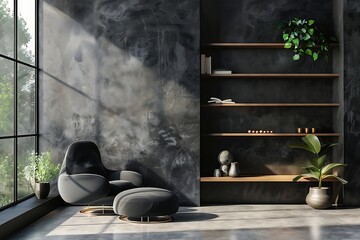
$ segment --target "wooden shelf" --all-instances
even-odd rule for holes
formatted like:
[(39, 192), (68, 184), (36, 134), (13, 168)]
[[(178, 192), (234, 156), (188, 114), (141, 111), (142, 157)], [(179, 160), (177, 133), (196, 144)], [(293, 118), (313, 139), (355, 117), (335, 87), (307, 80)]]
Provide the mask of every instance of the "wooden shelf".
[[(230, 177), (202, 177), (200, 178), (200, 182), (292, 182), (292, 179), (298, 175), (260, 175), (258, 176), (250, 176)], [(297, 181), (299, 182), (316, 182), (317, 180), (310, 178), (302, 178)], [(328, 178), (323, 180), (323, 181), (330, 182), (335, 182), (338, 180), (335, 178)]]
[(333, 73), (236, 73), (232, 74), (202, 74), (201, 77), (204, 78), (336, 78), (340, 76), (339, 74)]
[[(284, 43), (274, 43), (276, 42), (270, 43), (224, 43), (217, 42), (219, 43), (212, 43), (202, 44), (201, 47), (204, 48), (241, 48), (245, 49), (254, 48), (261, 48), (280, 49), (284, 49)], [(338, 43), (331, 43), (330, 42), (329, 47), (332, 48), (338, 47)]]
[(204, 104), (200, 106), (203, 107), (207, 108), (214, 107), (339, 107), (339, 103), (245, 103), (225, 104), (227, 103), (221, 104), (222, 103), (218, 103), (216, 104)]
[[(304, 133), (207, 133), (209, 134), (205, 134), (205, 136), (218, 137), (296, 137), (305, 136), (308, 134)], [(339, 133), (315, 133), (314, 135), (322, 137), (339, 137)], [(307, 133), (310, 134), (312, 133)]]

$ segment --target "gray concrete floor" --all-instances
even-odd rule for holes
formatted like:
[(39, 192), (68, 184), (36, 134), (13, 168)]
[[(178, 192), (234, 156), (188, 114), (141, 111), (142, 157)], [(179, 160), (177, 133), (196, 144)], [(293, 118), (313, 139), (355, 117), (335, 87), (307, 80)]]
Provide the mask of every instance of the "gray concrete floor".
[(306, 205), (228, 205), (224, 206), (181, 207), (173, 222), (160, 224), (133, 224), (121, 222), (117, 216), (86, 216), (78, 212), (81, 207), (62, 207), (50, 213), (13, 236), (11, 239), (117, 239), (123, 240), (142, 239), (152, 239), (156, 240), (165, 239), (196, 239), (233, 240), (238, 239), (245, 240), (262, 239), (271, 240), (294, 239), (298, 240), (337, 239), (360, 239), (360, 208), (346, 209), (314, 210)]

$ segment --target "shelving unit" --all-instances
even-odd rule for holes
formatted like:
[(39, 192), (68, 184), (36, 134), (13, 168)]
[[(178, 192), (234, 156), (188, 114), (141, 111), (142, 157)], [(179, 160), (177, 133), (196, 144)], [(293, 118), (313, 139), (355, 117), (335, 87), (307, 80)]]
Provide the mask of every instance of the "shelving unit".
[[(258, 176), (250, 176), (230, 177), (201, 177), (200, 181), (204, 183), (215, 182), (225, 182), (223, 183), (230, 182), (293, 182), (292, 180), (298, 175), (260, 175)], [(298, 182), (315, 182), (315, 180), (310, 178), (302, 178), (297, 181)], [(326, 182), (335, 182), (338, 180), (334, 178), (328, 178), (323, 180)]]
[[(235, 43), (237, 42), (229, 43), (222, 43), (218, 42), (220, 43), (209, 43), (201, 45), (202, 48), (243, 48), (247, 49), (256, 48), (265, 48), (284, 49), (284, 43), (260, 43)], [(336, 43), (330, 43), (329, 45), (331, 49), (332, 48), (338, 47), (338, 44)]]
[[(231, 69), (233, 74), (200, 74), (201, 84), (201, 175), (200, 182), (202, 203), (220, 203), (226, 198), (225, 202), (240, 202), (244, 199), (250, 203), (263, 203), (276, 194), (280, 203), (296, 203), (303, 202), (309, 186), (314, 183), (314, 179), (302, 179), (295, 183), (291, 180), (297, 175), (287, 173), (301, 173), (301, 167), (307, 164), (305, 154), (299, 157), (299, 153), (286, 147), (307, 134), (295, 132), (296, 128), (315, 127), (317, 136), (321, 137), (323, 142), (334, 142), (342, 139), (341, 120), (338, 113), (342, 111), (343, 105), (339, 88), (342, 75), (337, 72), (342, 67), (336, 67), (340, 62), (338, 54), (331, 55), (339, 49), (339, 43), (330, 43), (330, 57), (328, 62), (297, 61), (292, 61), (292, 51), (284, 48), (280, 35), (276, 40), (273, 36), (278, 30), (278, 23), (292, 17), (287, 15), (301, 9), (301, 15), (312, 14), (312, 10), (308, 12), (300, 2), (295, 2), (290, 7), (299, 6), (293, 9), (280, 9), (287, 6), (278, 6), (275, 14), (266, 15), (269, 19), (264, 30), (263, 20), (252, 19), (250, 23), (238, 16), (242, 14), (247, 15), (247, 10), (243, 8), (250, 5), (256, 9), (266, 7), (267, 2), (252, 2), (212, 0), (201, 0), (201, 53), (212, 57), (212, 69)], [(234, 178), (228, 177), (212, 177), (214, 169), (220, 167), (217, 158), (220, 151), (227, 149), (231, 152), (239, 163), (242, 176)], [(326, 26), (332, 31), (331, 18), (334, 10), (331, 2), (323, 2), (321, 26)], [(206, 104), (210, 97), (216, 97), (223, 99), (231, 98), (236, 104)], [(247, 129), (258, 129), (273, 130), (275, 133), (247, 133)], [(318, 3), (309, 0), (306, 6), (310, 9)], [(326, 179), (327, 184), (335, 184), (336, 178)], [(287, 194), (290, 191), (294, 191), (290, 198)], [(337, 151), (334, 156), (342, 156)]]
[[(300, 137), (308, 135), (304, 133), (207, 133), (209, 134), (204, 134), (204, 136), (215, 137)], [(314, 135), (321, 137), (339, 137), (339, 134), (337, 133), (315, 133)]]
[(339, 77), (339, 74), (333, 73), (236, 73), (232, 74), (205, 74), (200, 76), (203, 78), (326, 78), (328, 79), (335, 78)]

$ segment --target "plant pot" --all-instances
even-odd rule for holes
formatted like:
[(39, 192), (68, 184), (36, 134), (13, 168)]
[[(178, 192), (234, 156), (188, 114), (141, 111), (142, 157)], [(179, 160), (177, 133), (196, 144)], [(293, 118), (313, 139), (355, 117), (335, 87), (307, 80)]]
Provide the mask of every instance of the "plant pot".
[(50, 189), (50, 183), (48, 182), (41, 182), (39, 183), (35, 183), (35, 194), (38, 199), (46, 199), (48, 196)]
[(332, 202), (330, 194), (330, 189), (327, 187), (317, 188), (319, 187), (311, 187), (309, 190), (309, 192), (306, 197), (306, 202), (307, 204), (315, 209), (324, 209), (329, 208), (332, 206)]

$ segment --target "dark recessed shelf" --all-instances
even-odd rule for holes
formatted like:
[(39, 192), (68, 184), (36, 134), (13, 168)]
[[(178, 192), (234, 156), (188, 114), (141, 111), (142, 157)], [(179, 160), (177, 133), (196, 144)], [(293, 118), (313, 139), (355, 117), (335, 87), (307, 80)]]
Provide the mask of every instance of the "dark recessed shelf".
[[(296, 137), (305, 136), (308, 134), (304, 133), (207, 133), (209, 134), (204, 134), (205, 136), (216, 137)], [(339, 133), (314, 133), (314, 135), (322, 137), (339, 137)]]
[[(230, 177), (202, 177), (200, 178), (200, 182), (293, 182), (292, 179), (298, 175), (260, 175), (258, 176), (250, 176)], [(317, 180), (310, 178), (302, 178), (297, 181), (299, 182), (316, 182)], [(335, 178), (327, 178), (322, 181), (331, 182), (335, 182), (338, 180)]]
[[(201, 47), (204, 48), (241, 48), (245, 49), (252, 48), (267, 48), (284, 49), (284, 43), (233, 43), (228, 43), (218, 42), (216, 43), (212, 43), (202, 44)], [(330, 43), (329, 45), (331, 49), (332, 48), (338, 47), (338, 43)]]
[(203, 78), (336, 78), (340, 76), (339, 74), (335, 73), (236, 73), (232, 74), (204, 74), (200, 76)]
[(220, 104), (204, 104), (200, 106), (206, 108), (221, 107), (339, 107), (339, 103), (241, 103), (229, 104), (223, 103), (225, 104), (218, 103)]

